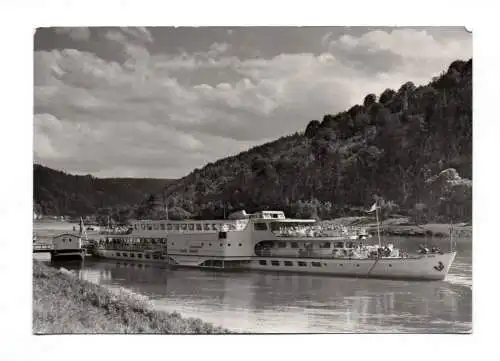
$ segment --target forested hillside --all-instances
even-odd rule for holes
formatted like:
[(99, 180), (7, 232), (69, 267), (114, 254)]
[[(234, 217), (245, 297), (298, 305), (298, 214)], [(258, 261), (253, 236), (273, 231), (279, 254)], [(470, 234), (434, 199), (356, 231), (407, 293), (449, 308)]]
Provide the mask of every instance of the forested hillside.
[(166, 179), (98, 178), (89, 175), (85, 176), (72, 175), (36, 164), (33, 168), (34, 174), (34, 207), (36, 212), (45, 215), (63, 215), (67, 216), (106, 215), (116, 216), (120, 214), (123, 219), (133, 215), (133, 207), (145, 199), (149, 194), (161, 191), (170, 181)]
[[(472, 202), (471, 182), (472, 176), (472, 60), (452, 62), (447, 70), (424, 86), (417, 87), (411, 82), (404, 83), (398, 90), (387, 89), (380, 94), (369, 94), (358, 104), (343, 112), (333, 115), (327, 114), (320, 120), (311, 120), (303, 133), (286, 136), (243, 153), (211, 163), (168, 185), (164, 189), (141, 204), (137, 212), (138, 217), (160, 217), (158, 201), (165, 199), (170, 209), (181, 209), (197, 216), (222, 217), (224, 213), (239, 209), (250, 211), (265, 208), (283, 209), (291, 216), (314, 216), (325, 218), (358, 214), (372, 203), (375, 196), (381, 197), (392, 211), (409, 214), (416, 213), (431, 220), (458, 219), (468, 220), (471, 216)], [(451, 186), (442, 191), (447, 194), (436, 194), (433, 178), (445, 177)], [(454, 168), (446, 172), (438, 176), (443, 170)]]

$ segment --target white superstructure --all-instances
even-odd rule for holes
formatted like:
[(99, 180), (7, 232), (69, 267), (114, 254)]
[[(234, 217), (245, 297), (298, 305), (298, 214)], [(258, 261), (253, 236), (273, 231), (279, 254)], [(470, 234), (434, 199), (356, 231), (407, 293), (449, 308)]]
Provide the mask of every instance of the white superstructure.
[(127, 260), (161, 262), (176, 266), (187, 266), (205, 268), (253, 269), (260, 270), (305, 272), (347, 276), (434, 279), (444, 279), (455, 256), (455, 252), (446, 253), (438, 252), (417, 255), (413, 257), (399, 254), (399, 250), (390, 245), (384, 246), (367, 244), (367, 232), (357, 229), (348, 229), (342, 226), (328, 227), (318, 225), (315, 220), (286, 218), (283, 211), (262, 211), (250, 215), (243, 211), (231, 215), (228, 220), (189, 220), (181, 221), (159, 220), (137, 220), (132, 222), (129, 229), (102, 235), (95, 247), (94, 253), (101, 257)]

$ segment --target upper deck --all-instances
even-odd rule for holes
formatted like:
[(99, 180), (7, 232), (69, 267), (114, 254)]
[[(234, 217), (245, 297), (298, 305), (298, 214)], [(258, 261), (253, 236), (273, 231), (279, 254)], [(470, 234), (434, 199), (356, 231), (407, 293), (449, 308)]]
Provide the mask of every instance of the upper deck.
[(266, 211), (268, 210), (249, 214), (244, 211), (242, 211), (231, 214), (228, 219), (220, 220), (133, 220), (128, 227), (122, 227), (117, 229), (101, 231), (102, 234), (126, 235), (143, 237), (161, 237), (167, 234), (214, 234), (220, 232), (239, 232), (246, 231), (256, 234), (278, 237), (303, 237), (307, 238), (330, 237), (355, 237), (366, 234), (363, 230), (357, 229), (351, 229), (340, 225), (332, 226), (319, 225), (314, 219), (298, 219), (286, 218), (283, 211)]

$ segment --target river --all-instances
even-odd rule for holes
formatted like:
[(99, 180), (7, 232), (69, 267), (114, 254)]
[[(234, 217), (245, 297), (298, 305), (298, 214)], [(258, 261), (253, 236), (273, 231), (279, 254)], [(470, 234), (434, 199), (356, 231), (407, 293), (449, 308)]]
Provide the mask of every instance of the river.
[[(206, 321), (237, 331), (264, 333), (329, 333), (333, 332), (396, 333), (463, 333), (472, 331), (472, 240), (468, 238), (456, 238), (456, 247), (458, 254), (446, 281), (418, 281), (363, 279), (269, 272), (237, 272), (188, 269), (176, 269), (146, 264), (138, 264), (88, 258), (82, 262), (70, 262), (58, 263), (57, 267), (72, 269), (83, 279), (112, 288), (122, 287), (136, 293), (148, 296), (157, 309), (180, 312), (184, 316), (201, 318)], [(413, 237), (389, 237), (396, 247), (413, 250), (426, 240)], [(447, 239), (433, 239), (433, 243), (445, 250), (449, 247)], [(40, 260), (48, 256), (36, 255)]]

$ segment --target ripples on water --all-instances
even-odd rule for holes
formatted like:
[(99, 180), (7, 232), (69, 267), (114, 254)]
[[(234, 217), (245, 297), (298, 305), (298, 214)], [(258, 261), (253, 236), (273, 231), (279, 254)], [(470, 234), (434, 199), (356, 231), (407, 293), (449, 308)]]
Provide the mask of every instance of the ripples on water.
[[(156, 308), (168, 311), (177, 311), (186, 316), (199, 318), (239, 331), (266, 333), (376, 332), (390, 333), (395, 332), (441, 333), (446, 332), (470, 332), (472, 328), (472, 243), (470, 239), (457, 240), (458, 255), (446, 280), (437, 282), (344, 278), (298, 274), (253, 272), (229, 272), (189, 269), (170, 269), (148, 264), (128, 263), (87, 259), (82, 263), (61, 263), (64, 268), (72, 268), (81, 278), (111, 287), (123, 287), (133, 292), (148, 296)], [(393, 241), (397, 247), (415, 249), (421, 240), (398, 238)], [(447, 250), (447, 241), (436, 240), (434, 243)]]

